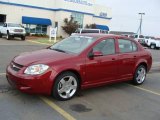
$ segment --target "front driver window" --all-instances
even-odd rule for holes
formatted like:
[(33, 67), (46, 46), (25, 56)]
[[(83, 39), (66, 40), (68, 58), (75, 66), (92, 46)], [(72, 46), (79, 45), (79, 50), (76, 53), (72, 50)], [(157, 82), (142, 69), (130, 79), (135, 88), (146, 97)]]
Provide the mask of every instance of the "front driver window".
[(115, 54), (115, 40), (113, 39), (106, 39), (108, 40), (104, 40), (97, 44), (93, 49), (93, 51), (99, 51), (103, 53), (103, 55), (106, 55)]

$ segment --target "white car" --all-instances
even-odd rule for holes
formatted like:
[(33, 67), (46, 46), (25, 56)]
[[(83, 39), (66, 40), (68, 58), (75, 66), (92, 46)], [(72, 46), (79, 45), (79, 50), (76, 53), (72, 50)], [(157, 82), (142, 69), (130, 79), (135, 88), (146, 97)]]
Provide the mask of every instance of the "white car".
[(101, 33), (108, 34), (108, 31), (107, 30), (95, 29), (88, 29), (84, 28), (80, 28), (78, 29), (73, 33), (71, 35), (79, 34), (88, 33)]
[(160, 46), (160, 40), (157, 40), (155, 39), (150, 38), (145, 40), (145, 44), (152, 49), (154, 49), (158, 48), (159, 50)]
[(26, 31), (25, 30), (22, 26), (22, 25), (14, 23), (4, 23), (2, 27), (0, 27), (0, 38), (2, 38), (2, 36), (7, 36), (5, 37), (9, 40), (12, 38), (16, 37), (20, 37), (22, 39), (20, 40), (25, 40)]
[(134, 36), (133, 34), (133, 38), (138, 42), (143, 45), (145, 41), (145, 37), (142, 35), (135, 34)]

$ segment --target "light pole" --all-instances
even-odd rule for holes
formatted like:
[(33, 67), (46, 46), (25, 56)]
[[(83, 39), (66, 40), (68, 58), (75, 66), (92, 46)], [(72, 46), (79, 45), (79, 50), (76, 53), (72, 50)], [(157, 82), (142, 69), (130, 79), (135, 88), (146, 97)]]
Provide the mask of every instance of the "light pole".
[(142, 27), (143, 15), (145, 15), (145, 13), (139, 13), (139, 14), (141, 17), (140, 21), (140, 25), (138, 29), (137, 33), (140, 33), (141, 36), (142, 32)]

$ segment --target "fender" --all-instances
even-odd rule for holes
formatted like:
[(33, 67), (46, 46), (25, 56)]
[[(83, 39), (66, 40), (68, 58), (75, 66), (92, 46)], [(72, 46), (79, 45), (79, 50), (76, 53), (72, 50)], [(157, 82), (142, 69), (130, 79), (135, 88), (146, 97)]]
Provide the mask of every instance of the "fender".
[(147, 60), (143, 59), (140, 59), (135, 65), (134, 69), (133, 70), (133, 76), (137, 68), (140, 64), (145, 63), (147, 66), (147, 72), (148, 70), (148, 64)]

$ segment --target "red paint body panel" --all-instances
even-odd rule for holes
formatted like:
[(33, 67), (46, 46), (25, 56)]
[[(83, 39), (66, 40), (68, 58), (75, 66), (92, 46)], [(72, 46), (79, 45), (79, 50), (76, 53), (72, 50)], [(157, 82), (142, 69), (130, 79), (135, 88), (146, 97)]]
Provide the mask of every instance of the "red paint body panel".
[[(134, 41), (137, 44), (138, 48), (138, 52), (126, 53), (123, 54), (119, 53), (118, 40), (118, 38), (122, 38), (129, 39), (124, 37), (112, 35), (105, 35), (87, 34), (89, 35), (84, 35), (87, 36), (98, 37), (96, 41), (86, 49), (79, 54), (70, 54), (59, 52), (53, 50), (47, 49), (37, 51), (29, 53), (21, 54), (13, 59), (13, 63), (14, 62), (23, 66), (21, 70), (17, 72), (12, 69), (11, 68), (11, 64), (9, 65), (8, 66), (6, 71), (7, 75), (6, 75), (9, 82), (22, 92), (30, 93), (43, 94), (49, 95), (51, 94), (53, 85), (56, 78), (61, 72), (69, 70), (75, 72), (80, 75), (81, 81), (81, 89), (103, 85), (110, 83), (119, 82), (129, 80), (131, 80), (135, 71), (139, 64), (144, 63), (147, 65), (148, 72), (150, 70), (152, 63), (152, 59), (151, 55), (148, 51), (144, 50), (142, 46), (137, 42)], [(115, 46), (116, 54), (112, 55), (102, 56), (93, 58), (93, 59), (88, 58), (88, 54), (95, 45), (101, 41), (108, 38), (112, 38), (115, 39)], [(41, 75), (28, 75), (24, 74), (25, 69), (29, 66), (35, 64), (45, 64), (49, 66), (50, 67), (46, 72)]]

